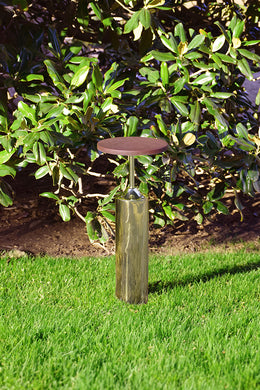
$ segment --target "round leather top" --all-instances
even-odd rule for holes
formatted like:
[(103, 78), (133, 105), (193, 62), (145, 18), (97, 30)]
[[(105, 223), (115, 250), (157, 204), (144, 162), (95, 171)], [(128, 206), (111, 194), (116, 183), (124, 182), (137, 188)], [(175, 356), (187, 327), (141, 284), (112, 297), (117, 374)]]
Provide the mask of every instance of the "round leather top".
[(165, 141), (160, 139), (144, 137), (116, 137), (102, 140), (98, 142), (97, 147), (99, 151), (110, 154), (131, 156), (144, 155), (152, 155), (160, 153), (167, 150), (169, 144)]

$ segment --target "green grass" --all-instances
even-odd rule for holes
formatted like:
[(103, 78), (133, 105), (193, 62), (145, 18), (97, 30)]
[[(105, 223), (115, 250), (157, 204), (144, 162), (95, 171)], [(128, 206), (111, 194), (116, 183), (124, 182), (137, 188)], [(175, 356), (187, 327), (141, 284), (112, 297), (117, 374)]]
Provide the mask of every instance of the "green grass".
[(44, 258), (0, 259), (0, 390), (9, 389), (132, 389), (150, 390), (165, 389), (246, 389), (260, 389), (260, 329), (260, 294), (259, 290), (260, 254), (241, 251), (227, 254), (213, 253), (171, 256), (152, 256), (149, 265), (150, 291), (148, 305), (127, 305), (114, 297), (115, 280), (114, 269), (114, 257), (82, 259), (58, 259)]

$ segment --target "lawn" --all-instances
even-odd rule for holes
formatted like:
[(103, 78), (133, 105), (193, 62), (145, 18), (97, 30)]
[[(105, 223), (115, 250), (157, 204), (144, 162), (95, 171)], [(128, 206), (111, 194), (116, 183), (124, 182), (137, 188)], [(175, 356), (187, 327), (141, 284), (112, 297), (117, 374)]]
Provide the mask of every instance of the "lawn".
[(0, 389), (22, 389), (130, 389), (152, 390), (163, 389), (246, 389), (260, 389), (260, 292), (259, 288), (260, 272), (260, 253), (243, 250), (232, 253), (205, 253), (171, 256), (151, 256), (149, 266), (149, 300), (147, 305), (127, 305), (114, 297), (115, 275), (114, 257), (100, 258), (66, 259), (40, 258), (0, 259)]

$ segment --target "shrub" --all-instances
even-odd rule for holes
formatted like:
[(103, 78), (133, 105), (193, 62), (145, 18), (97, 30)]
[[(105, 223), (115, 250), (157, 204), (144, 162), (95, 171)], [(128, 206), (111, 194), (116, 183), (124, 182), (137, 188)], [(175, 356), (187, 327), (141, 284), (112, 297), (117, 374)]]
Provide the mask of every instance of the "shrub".
[[(2, 29), (6, 32), (11, 23), (14, 37), (24, 28), (19, 44), (3, 42), (1, 46), (1, 65), (2, 96), (0, 110), (0, 203), (4, 206), (12, 205), (12, 189), (4, 178), (10, 174), (13, 178), (19, 169), (32, 163), (36, 180), (50, 174), (55, 191), (41, 194), (56, 201), (63, 221), (69, 221), (72, 211), (85, 221), (90, 239), (105, 241), (114, 219), (114, 196), (127, 186), (127, 159), (119, 158), (113, 174), (118, 178), (118, 184), (107, 197), (100, 197), (96, 212), (81, 213), (80, 205), (91, 195), (82, 192), (82, 175), (91, 175), (90, 166), (85, 167), (80, 158), (81, 150), (88, 154), (90, 162), (98, 158), (96, 146), (98, 140), (106, 137), (139, 135), (161, 137), (167, 140), (170, 149), (161, 157), (142, 156), (137, 159), (137, 166), (140, 190), (150, 195), (154, 223), (162, 226), (166, 223), (194, 218), (200, 224), (204, 217), (216, 211), (226, 214), (228, 210), (222, 200), (227, 190), (233, 190), (236, 206), (242, 215), (243, 206), (239, 198), (240, 191), (253, 196), (260, 189), (259, 166), (259, 150), (260, 142), (258, 109), (260, 102), (260, 91), (255, 102), (250, 102), (243, 87), (244, 78), (253, 79), (253, 72), (259, 68), (260, 58), (254, 49), (259, 40), (255, 39), (257, 8), (249, 5), (242, 9), (233, 3), (198, 2), (198, 7), (187, 8), (185, 1), (176, 2), (156, 0), (141, 2), (117, 1), (79, 3), (77, 7), (70, 2), (59, 2), (59, 9), (66, 11), (58, 13), (51, 7), (44, 12), (38, 24), (32, 23), (32, 17), (38, 11), (34, 4), (25, 1), (18, 6), (6, 7), (7, 3), (0, 3), (4, 13), (11, 10), (18, 19), (9, 16), (7, 28), (3, 23)], [(10, 94), (12, 89), (19, 96), (17, 108)], [(49, 22), (55, 19), (56, 29)], [(201, 23), (195, 25), (197, 14)]]

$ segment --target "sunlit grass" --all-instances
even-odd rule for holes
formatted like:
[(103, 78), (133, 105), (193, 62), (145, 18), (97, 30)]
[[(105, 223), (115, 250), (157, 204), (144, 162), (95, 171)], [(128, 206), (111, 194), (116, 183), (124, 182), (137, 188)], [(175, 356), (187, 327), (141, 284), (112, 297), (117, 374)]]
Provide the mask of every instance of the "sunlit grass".
[(117, 300), (114, 295), (115, 280), (114, 269), (114, 258), (65, 259), (35, 258), (12, 259), (4, 258), (0, 260), (0, 389), (7, 389), (204, 389), (260, 389), (260, 329), (260, 294), (259, 290), (260, 254), (241, 252), (227, 254), (213, 253), (162, 257), (152, 255), (149, 266), (149, 300), (147, 305), (129, 305)]

